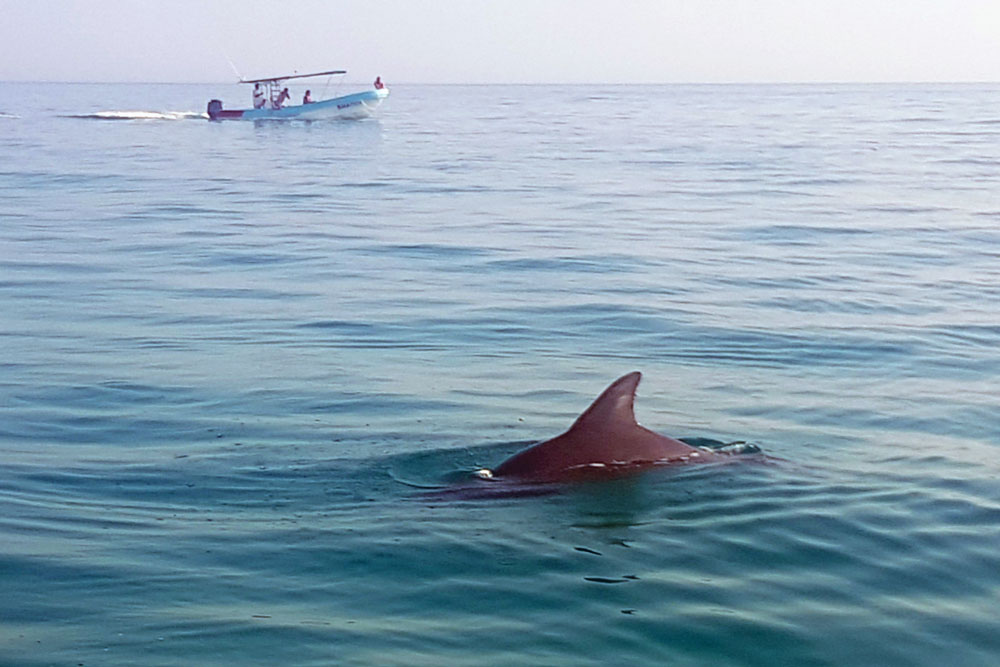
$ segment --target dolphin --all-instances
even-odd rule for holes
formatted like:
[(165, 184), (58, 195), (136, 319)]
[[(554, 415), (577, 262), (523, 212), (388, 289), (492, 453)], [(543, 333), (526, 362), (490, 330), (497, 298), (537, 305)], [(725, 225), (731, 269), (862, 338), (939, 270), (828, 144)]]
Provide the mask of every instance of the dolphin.
[(483, 479), (507, 479), (531, 482), (551, 482), (590, 476), (594, 473), (632, 470), (636, 467), (667, 463), (682, 463), (715, 459), (717, 455), (703, 449), (693, 447), (679, 440), (658, 434), (639, 425), (636, 420), (633, 406), (637, 387), (642, 375), (636, 370), (616, 380), (582, 413), (565, 433), (527, 448), (511, 456), (493, 470), (483, 469), (476, 472)]

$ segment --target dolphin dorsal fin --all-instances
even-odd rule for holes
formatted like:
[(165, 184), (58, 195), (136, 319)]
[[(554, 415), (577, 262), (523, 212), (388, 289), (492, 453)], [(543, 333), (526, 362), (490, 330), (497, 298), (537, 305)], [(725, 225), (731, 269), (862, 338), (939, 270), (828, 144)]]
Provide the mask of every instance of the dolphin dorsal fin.
[(581, 414), (570, 428), (570, 432), (582, 428), (594, 431), (612, 428), (619, 426), (633, 426), (637, 425), (634, 413), (634, 400), (637, 387), (641, 379), (641, 372), (635, 371), (620, 378), (613, 383)]

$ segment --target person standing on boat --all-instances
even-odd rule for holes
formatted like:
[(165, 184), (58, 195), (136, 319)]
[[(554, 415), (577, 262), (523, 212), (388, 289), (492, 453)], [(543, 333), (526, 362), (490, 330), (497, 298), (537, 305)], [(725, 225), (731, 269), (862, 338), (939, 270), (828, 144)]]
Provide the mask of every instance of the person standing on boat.
[(311, 92), (310, 90), (306, 90), (303, 99), (303, 105), (310, 104), (314, 102), (314, 101), (311, 96)]
[(256, 83), (254, 87), (253, 94), (253, 107), (256, 109), (262, 108), (265, 104), (265, 99), (264, 94), (261, 88), (259, 83)]
[(289, 91), (287, 87), (285, 87), (274, 102), (274, 110), (281, 109), (285, 101), (289, 99), (290, 95)]
[(374, 83), (374, 87), (376, 90), (380, 90), (384, 88), (385, 87), (382, 81), (380, 76), (377, 76), (375, 81)]

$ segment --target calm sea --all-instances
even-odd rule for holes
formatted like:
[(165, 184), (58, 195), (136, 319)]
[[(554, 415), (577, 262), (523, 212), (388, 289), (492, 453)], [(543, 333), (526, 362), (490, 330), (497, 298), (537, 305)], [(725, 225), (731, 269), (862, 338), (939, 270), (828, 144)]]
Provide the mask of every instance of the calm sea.
[[(0, 663), (15, 665), (609, 665), (996, 665), (1000, 651), (1000, 85), (396, 86), (376, 119), (356, 122), (212, 123), (199, 117), (211, 96), (244, 107), (250, 92), (235, 86), (4, 84), (0, 97)], [(433, 492), (565, 428), (608, 383), (632, 369), (645, 373), (636, 407), (640, 422), (663, 433), (708, 442), (750, 441), (771, 461), (658, 469), (626, 479), (573, 485), (544, 496), (469, 500)]]

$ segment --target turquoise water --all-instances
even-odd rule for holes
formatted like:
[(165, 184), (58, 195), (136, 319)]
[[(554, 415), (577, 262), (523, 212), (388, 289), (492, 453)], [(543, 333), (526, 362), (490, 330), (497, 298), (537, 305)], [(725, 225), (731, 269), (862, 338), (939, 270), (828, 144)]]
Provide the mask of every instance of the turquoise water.
[[(210, 123), (197, 117), (211, 96), (237, 107), (248, 93), (233, 86), (4, 84), (0, 89), (0, 651), (0, 664), (357, 664), (994, 665), (1000, 650), (1000, 85), (804, 86), (396, 86), (376, 121), (302, 123)], [(769, 455), (765, 461), (655, 469), (634, 477), (562, 487), (543, 495), (470, 498), (440, 492), (525, 445), (558, 434), (614, 379), (633, 369), (645, 373), (636, 406), (640, 422), (663, 433), (709, 443), (748, 441)]]

